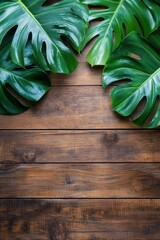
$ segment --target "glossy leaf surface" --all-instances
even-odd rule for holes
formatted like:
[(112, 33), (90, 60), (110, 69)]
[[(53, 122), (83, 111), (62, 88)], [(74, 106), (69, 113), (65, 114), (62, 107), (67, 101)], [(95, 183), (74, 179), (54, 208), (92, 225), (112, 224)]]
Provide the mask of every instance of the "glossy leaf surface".
[(112, 54), (104, 71), (103, 76), (103, 86), (105, 87), (114, 82), (129, 79), (129, 83), (123, 83), (123, 84), (113, 88), (111, 92), (112, 101), (113, 105), (113, 110), (124, 116), (128, 116), (132, 115), (137, 107), (142, 103), (142, 100), (145, 101), (145, 106), (143, 106), (135, 120), (133, 122), (140, 126), (147, 126), (150, 128), (152, 128), (160, 125), (160, 31), (156, 31), (146, 40), (138, 34), (133, 32), (128, 35), (124, 40), (118, 49)]
[(10, 42), (10, 37), (5, 37), (0, 47), (0, 105), (0, 114), (18, 114), (28, 109), (29, 108), (22, 103), (23, 99), (31, 102), (35, 102), (42, 98), (43, 95), (49, 90), (50, 86), (50, 82), (48, 76), (41, 70), (37, 67), (31, 67), (30, 64), (32, 64), (31, 53), (32, 55), (31, 47), (29, 46), (26, 47), (24, 55), (24, 62), (26, 69), (21, 68), (10, 60), (9, 52)]
[(94, 20), (98, 21), (95, 25), (88, 30), (86, 38), (82, 46), (82, 48), (92, 39), (96, 38), (95, 42), (91, 48), (87, 56), (87, 60), (92, 66), (97, 65), (105, 65), (112, 51), (116, 49), (119, 45), (123, 39), (125, 35), (133, 31), (142, 32), (145, 37), (158, 28), (160, 24), (160, 0), (113, 0), (80, 0), (95, 9), (90, 10), (90, 21)]
[(0, 0), (0, 44), (7, 32), (14, 27), (16, 28), (12, 42), (10, 51), (12, 60), (17, 64), (24, 67), (24, 50), (28, 39), (31, 39), (33, 54), (37, 63), (42, 69), (60, 73), (66, 73), (68, 74), (74, 71), (77, 66), (77, 61), (73, 53), (62, 40), (62, 37), (67, 37), (74, 48), (78, 51), (80, 50), (80, 46), (84, 38), (87, 26), (88, 14), (87, 6), (81, 3), (77, 0), (64, 0), (48, 6), (42, 6), (47, 1), (43, 0), (18, 0), (4, 1)]

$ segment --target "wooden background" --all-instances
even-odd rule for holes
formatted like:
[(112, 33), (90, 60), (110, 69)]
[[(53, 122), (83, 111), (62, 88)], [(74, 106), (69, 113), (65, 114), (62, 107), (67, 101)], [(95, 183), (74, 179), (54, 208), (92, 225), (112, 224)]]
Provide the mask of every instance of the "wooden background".
[(79, 67), (70, 77), (62, 75), (52, 75), (53, 88), (42, 101), (27, 112), (18, 116), (0, 116), (0, 221), (0, 240), (143, 240), (160, 240), (160, 148), (159, 144), (160, 134), (159, 130), (146, 130), (138, 129), (127, 120), (121, 119), (112, 112), (108, 88), (107, 92), (101, 88), (101, 69), (91, 69), (85, 62), (86, 49), (79, 59)]

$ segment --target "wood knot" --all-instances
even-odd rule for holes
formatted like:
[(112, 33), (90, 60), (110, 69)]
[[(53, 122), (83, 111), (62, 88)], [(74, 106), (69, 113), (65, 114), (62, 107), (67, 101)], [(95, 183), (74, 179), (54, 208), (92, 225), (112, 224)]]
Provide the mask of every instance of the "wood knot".
[(35, 161), (36, 157), (36, 154), (33, 152), (24, 152), (22, 156), (22, 158), (24, 162), (28, 162)]
[(17, 160), (22, 161), (27, 163), (30, 162), (35, 162), (36, 158), (36, 151), (34, 147), (26, 146), (21, 146), (14, 149), (14, 158), (17, 162)]
[(64, 223), (59, 221), (59, 219), (53, 219), (55, 220), (49, 223), (48, 224), (48, 230), (49, 236), (49, 240), (62, 240), (66, 239), (66, 228)]
[(114, 131), (113, 133), (111, 130), (111, 132), (104, 134), (103, 139), (103, 143), (112, 144), (118, 143), (119, 139), (117, 132)]
[(71, 184), (71, 180), (69, 175), (66, 175), (65, 178), (66, 185), (67, 183), (68, 185)]

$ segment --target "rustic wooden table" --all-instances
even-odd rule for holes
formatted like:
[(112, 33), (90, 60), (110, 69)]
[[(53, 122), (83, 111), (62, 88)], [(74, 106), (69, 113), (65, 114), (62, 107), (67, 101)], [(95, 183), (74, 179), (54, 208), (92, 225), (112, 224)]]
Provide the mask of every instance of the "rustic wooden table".
[(111, 110), (109, 91), (104, 91), (101, 86), (101, 69), (91, 69), (85, 62), (84, 57), (87, 50), (79, 58), (79, 67), (75, 73), (68, 77), (52, 75), (53, 88), (42, 101), (27, 112), (18, 116), (0, 116), (0, 228), (0, 240), (143, 240), (160, 240), (160, 153), (159, 140), (160, 134), (159, 130), (140, 130), (127, 121), (116, 116)]

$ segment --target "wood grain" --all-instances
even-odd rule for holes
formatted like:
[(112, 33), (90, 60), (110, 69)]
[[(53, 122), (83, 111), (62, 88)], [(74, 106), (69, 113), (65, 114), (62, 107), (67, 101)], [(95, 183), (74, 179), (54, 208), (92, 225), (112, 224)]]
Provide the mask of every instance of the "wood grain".
[(133, 240), (159, 240), (160, 233), (160, 229), (159, 225), (160, 221), (160, 200), (98, 200), (100, 201), (92, 200), (66, 200), (0, 200), (0, 233), (1, 231), (0, 239), (4, 240), (76, 240), (122, 240), (126, 239)]
[(81, 62), (83, 63), (79, 63), (79, 65), (77, 69), (71, 75), (57, 74), (51, 73), (50, 76), (51, 81), (52, 85), (78, 85), (82, 86), (89, 85), (95, 86), (93, 85), (101, 86), (102, 70), (102, 68), (98, 67), (91, 68), (85, 61), (85, 63)]
[[(101, 86), (101, 67), (91, 68), (86, 62), (85, 57), (91, 46), (92, 41), (77, 58), (79, 62), (77, 70), (70, 76), (59, 74), (50, 74), (53, 89), (36, 105), (27, 112), (17, 116), (0, 116), (0, 218), (0, 240), (145, 240), (160, 240), (160, 184), (160, 165), (159, 130), (149, 131), (139, 130), (126, 119), (121, 118), (112, 112), (111, 108), (110, 91), (112, 87), (105, 91)], [(58, 0), (46, 0), (44, 5), (50, 4)]]
[(129, 164), (37, 164), (16, 164), (10, 165), (0, 164), (0, 197), (3, 198), (73, 198), (160, 198), (160, 164), (147, 164), (143, 163), (139, 164)]
[(58, 163), (63, 162), (67, 163), (72, 162), (74, 163), (79, 162), (160, 162), (160, 149), (159, 147), (160, 131), (156, 130), (151, 131), (125, 130), (103, 130), (99, 131), (93, 130), (85, 130), (73, 131), (69, 130), (65, 131), (61, 130), (44, 131), (40, 130), (34, 131), (26, 131), (15, 130), (11, 131), (5, 130), (0, 130), (0, 162), (3, 163)]
[(51, 89), (49, 93), (45, 97), (45, 98), (28, 111), (23, 114), (14, 116), (0, 116), (0, 129), (120, 129), (137, 128), (126, 119), (122, 118), (122, 119), (114, 114), (111, 109), (111, 103), (110, 99), (109, 92), (104, 90), (98, 86), (69, 86), (61, 87), (63, 86), (58, 86)]

